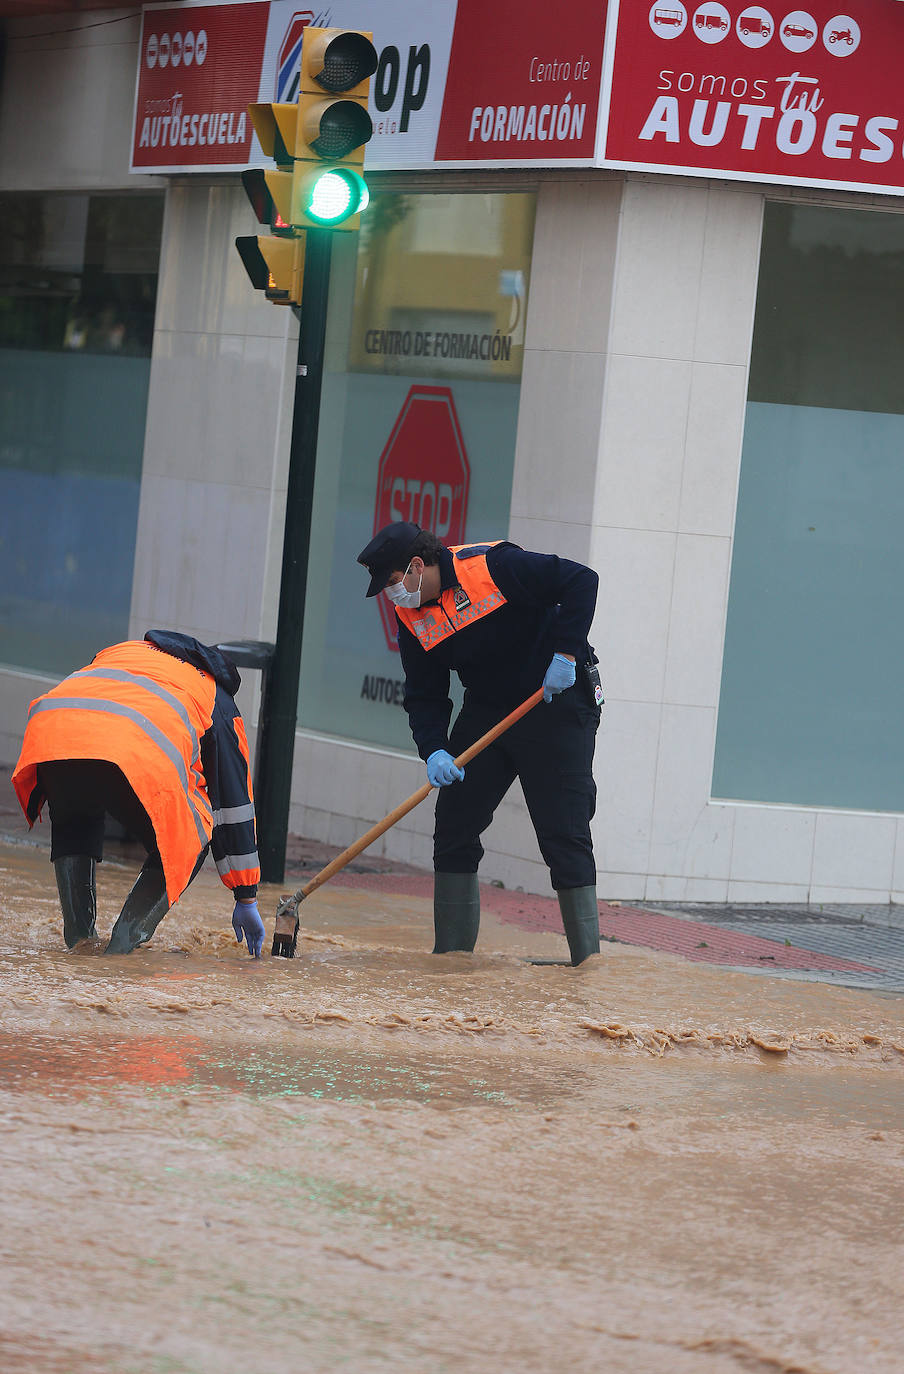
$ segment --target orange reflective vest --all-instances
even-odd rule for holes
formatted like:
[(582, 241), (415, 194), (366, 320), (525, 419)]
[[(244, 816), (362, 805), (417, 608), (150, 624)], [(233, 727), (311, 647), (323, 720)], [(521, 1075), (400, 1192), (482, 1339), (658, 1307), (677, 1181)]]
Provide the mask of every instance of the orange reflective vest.
[(416, 609), (395, 607), (398, 618), (417, 639), (425, 651), (430, 650), (459, 630), (505, 605), (505, 599), (489, 572), (487, 565), (486, 550), (501, 540), (490, 543), (456, 546), (451, 548), (458, 585), (443, 590), (437, 601)]
[[(211, 674), (144, 641), (128, 641), (100, 651), (89, 666), (77, 672), (31, 703), (23, 745), (12, 779), (20, 804), (31, 824), (40, 813), (44, 800), (38, 785), (37, 766), (43, 762), (86, 759), (108, 761), (120, 768), (151, 819), (163, 865), (170, 906), (186, 888), (201, 852), (209, 845), (215, 822), (202, 765), (200, 743), (212, 723), (218, 685)], [(218, 860), (221, 879), (230, 888), (258, 882), (257, 852), (246, 855), (226, 873)], [(247, 808), (252, 813), (247, 742), (239, 713), (232, 724), (245, 775)]]

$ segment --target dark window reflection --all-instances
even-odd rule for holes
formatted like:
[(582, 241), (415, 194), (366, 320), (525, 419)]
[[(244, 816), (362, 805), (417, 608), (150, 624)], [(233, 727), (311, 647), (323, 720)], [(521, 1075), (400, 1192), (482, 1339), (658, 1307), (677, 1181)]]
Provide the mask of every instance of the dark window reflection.
[(749, 400), (887, 413), (904, 413), (904, 393), (900, 379), (901, 310), (904, 299), (904, 230), (900, 214), (770, 203), (766, 209), (749, 389)]
[(164, 195), (0, 195), (0, 657), (5, 664), (62, 675), (128, 631)]
[(98, 196), (64, 195), (38, 196), (5, 195), (0, 198), (0, 347), (45, 351), (61, 351), (150, 356), (156, 299), (157, 268), (163, 211), (162, 195)]

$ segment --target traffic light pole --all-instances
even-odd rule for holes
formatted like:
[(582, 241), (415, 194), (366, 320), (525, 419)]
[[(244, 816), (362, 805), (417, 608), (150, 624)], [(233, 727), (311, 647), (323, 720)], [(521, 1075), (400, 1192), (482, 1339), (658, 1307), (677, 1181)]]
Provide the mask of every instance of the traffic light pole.
[(307, 229), (297, 362), (276, 643), (269, 684), (269, 710), (263, 723), (259, 749), (260, 778), (256, 800), (258, 847), (262, 881), (282, 884), (284, 877), (307, 580), (330, 271), (331, 231)]

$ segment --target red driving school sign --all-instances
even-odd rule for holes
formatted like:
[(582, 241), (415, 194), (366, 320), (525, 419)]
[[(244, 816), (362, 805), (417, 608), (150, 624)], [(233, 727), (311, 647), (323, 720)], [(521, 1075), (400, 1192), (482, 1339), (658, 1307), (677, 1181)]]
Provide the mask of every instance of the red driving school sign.
[(543, 7), (520, 0), (458, 0), (440, 124), (436, 140), (435, 161), (456, 163), (480, 160), (551, 163), (557, 160), (592, 163), (594, 157), (606, 8), (600, 0), (572, 0), (553, 16)]
[(802, 9), (786, 4), (726, 4), (711, 0), (695, 5), (679, 0), (610, 0), (610, 43), (605, 74), (610, 106), (601, 159), (610, 166), (693, 173), (706, 172), (737, 179), (788, 182), (900, 193), (904, 190), (904, 81), (901, 73), (904, 33), (904, 5), (893, 0), (815, 0)]
[(269, 2), (234, 5), (210, 5), (144, 10), (131, 165), (135, 171), (147, 169), (178, 171), (201, 164), (213, 168), (246, 164), (249, 156), (253, 131), (246, 112), (248, 104), (258, 99), (261, 57), (269, 19)]

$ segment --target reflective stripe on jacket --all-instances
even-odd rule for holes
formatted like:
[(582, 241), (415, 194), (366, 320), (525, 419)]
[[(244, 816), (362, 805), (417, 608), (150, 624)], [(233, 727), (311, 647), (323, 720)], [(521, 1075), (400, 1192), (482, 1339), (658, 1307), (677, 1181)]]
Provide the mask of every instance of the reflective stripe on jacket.
[[(230, 888), (254, 886), (259, 878), (245, 731), (233, 699), (208, 672), (145, 641), (130, 641), (102, 650), (89, 665), (31, 703), (22, 750), (11, 781), (30, 825), (38, 817), (45, 800), (36, 775), (40, 762), (97, 758), (119, 767), (151, 818), (164, 869), (170, 906), (185, 889), (198, 860), (212, 840), (221, 880)], [(227, 841), (239, 833), (243, 841), (234, 857)], [(218, 843), (220, 827), (227, 843)]]
[(458, 585), (442, 591), (438, 600), (424, 607), (414, 609), (395, 607), (398, 618), (417, 639), (424, 650), (428, 651), (459, 630), (489, 614), (505, 604), (505, 599), (488, 570), (486, 552), (495, 542), (451, 547)]

